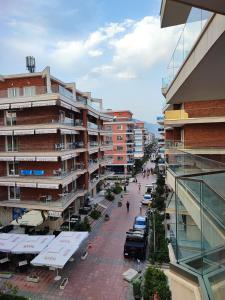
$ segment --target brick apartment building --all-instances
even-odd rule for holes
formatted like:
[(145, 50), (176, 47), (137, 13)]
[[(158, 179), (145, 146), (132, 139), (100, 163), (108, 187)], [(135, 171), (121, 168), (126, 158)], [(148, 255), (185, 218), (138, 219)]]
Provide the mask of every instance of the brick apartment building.
[(92, 98), (90, 93), (84, 93), (76, 89), (75, 83), (67, 84), (49, 74), (51, 68), (47, 67), (41, 72), (0, 76), (0, 219), (2, 224), (8, 224), (18, 215), (18, 211), (35, 210), (45, 211), (49, 216), (46, 224), (56, 229), (66, 216), (69, 208), (75, 213), (84, 203), (86, 194), (95, 195), (96, 189), (107, 176), (106, 167), (108, 160), (105, 151), (111, 149), (111, 145), (104, 142), (106, 136), (110, 133), (103, 128), (103, 122), (112, 120), (111, 115), (106, 115), (93, 107), (97, 105), (102, 109), (102, 100)]
[(168, 74), (163, 80), (162, 92), (166, 100), (162, 116), (158, 118), (159, 125), (165, 125), (159, 130), (165, 133), (165, 140), (160, 141), (165, 144), (165, 153), (167, 164), (166, 181), (171, 190), (167, 203), (167, 211), (170, 215), (170, 220), (168, 228), (168, 236), (171, 242), (169, 249), (171, 263), (169, 273), (173, 299), (215, 299), (220, 300), (224, 299), (225, 273), (225, 220), (224, 216), (225, 206), (225, 191), (224, 187), (225, 161), (225, 91), (224, 87), (225, 65), (225, 5), (220, 1), (182, 0), (163, 0), (161, 7), (161, 26), (164, 27), (185, 24), (168, 66)]
[(107, 155), (112, 157), (112, 163), (107, 168), (114, 172), (118, 175), (131, 175), (134, 164), (134, 129), (135, 123), (132, 117), (133, 114), (129, 111), (126, 110), (122, 111), (116, 111), (108, 110), (104, 112), (109, 116), (113, 117), (113, 121), (104, 121), (104, 125), (106, 130), (112, 130), (112, 136), (107, 138), (106, 139), (106, 143), (113, 143), (113, 149), (105, 152)]

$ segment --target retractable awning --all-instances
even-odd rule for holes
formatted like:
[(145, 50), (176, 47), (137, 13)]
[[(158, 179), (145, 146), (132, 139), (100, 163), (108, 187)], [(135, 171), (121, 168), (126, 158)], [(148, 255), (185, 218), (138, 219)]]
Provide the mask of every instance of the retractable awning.
[(61, 232), (49, 245), (49, 246), (42, 251), (39, 255), (34, 258), (31, 262), (34, 266), (46, 266), (56, 268), (63, 268), (67, 262), (68, 262), (71, 257), (79, 248), (82, 243), (86, 240), (88, 236), (88, 232)]
[(11, 252), (12, 249), (18, 244), (26, 239), (26, 235), (24, 234), (15, 234), (5, 233), (1, 233), (0, 236), (0, 252)]
[(33, 226), (35, 227), (40, 225), (47, 219), (48, 215), (46, 212), (42, 212), (37, 210), (32, 210), (22, 215), (22, 217), (16, 220), (14, 220), (10, 223), (13, 225), (20, 225)]

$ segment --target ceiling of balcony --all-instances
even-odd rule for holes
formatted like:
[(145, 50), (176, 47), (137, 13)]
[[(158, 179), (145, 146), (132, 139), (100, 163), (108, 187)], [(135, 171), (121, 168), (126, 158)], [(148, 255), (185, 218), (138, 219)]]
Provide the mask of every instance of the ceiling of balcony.
[(207, 10), (209, 10), (216, 13), (225, 14), (225, 8), (224, 1), (218, 0), (174, 0), (177, 2), (187, 4), (196, 7), (201, 8)]
[(171, 104), (192, 101), (225, 99), (225, 83), (224, 85), (225, 72), (225, 31), (216, 42), (212, 46), (207, 53), (190, 74), (183, 82), (176, 91), (167, 101)]

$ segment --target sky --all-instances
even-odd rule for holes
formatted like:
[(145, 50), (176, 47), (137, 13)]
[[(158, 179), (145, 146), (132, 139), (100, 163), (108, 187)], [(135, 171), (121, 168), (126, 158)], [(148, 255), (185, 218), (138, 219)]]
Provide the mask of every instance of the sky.
[(162, 77), (166, 75), (166, 68), (179, 37), (179, 30), (175, 28), (160, 29), (160, 19), (159, 15), (161, 0), (40, 0), (36, 1), (26, 0), (0, 0), (0, 74), (4, 75), (26, 72), (25, 65), (25, 56), (32, 55), (36, 60), (36, 70), (40, 71), (49, 65), (53, 75), (65, 82), (75, 82), (78, 90), (91, 92), (93, 97), (102, 98), (105, 110), (109, 108), (116, 110), (130, 109), (133, 113), (135, 118), (155, 123), (156, 116), (161, 114), (161, 110), (165, 100), (161, 94), (161, 87)]

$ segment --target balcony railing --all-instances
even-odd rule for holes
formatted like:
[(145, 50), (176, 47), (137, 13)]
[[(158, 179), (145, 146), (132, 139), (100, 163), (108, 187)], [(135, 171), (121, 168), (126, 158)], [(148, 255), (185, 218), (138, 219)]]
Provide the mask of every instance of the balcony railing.
[(169, 110), (165, 112), (165, 121), (170, 120), (177, 120), (188, 119), (188, 113), (184, 110)]
[(189, 54), (197, 39), (200, 35), (208, 21), (214, 13), (200, 9), (192, 8), (187, 21), (182, 31), (170, 61), (167, 68), (167, 74), (162, 80), (162, 88), (167, 89), (170, 85), (177, 74), (182, 65)]
[(89, 129), (99, 130), (98, 129), (98, 125), (94, 123), (90, 122), (87, 122), (87, 125)]
[(157, 121), (164, 121), (164, 116), (157, 116)]
[(166, 140), (165, 143), (165, 148), (168, 149), (173, 149), (171, 148), (180, 149), (203, 149), (224, 149), (225, 147), (225, 141), (222, 139), (214, 138), (216, 139), (210, 138), (212, 139), (209, 138), (205, 139), (197, 139), (181, 141), (179, 140)]
[(92, 141), (88, 143), (88, 146), (91, 147), (98, 147), (99, 145), (99, 143), (94, 141)]

